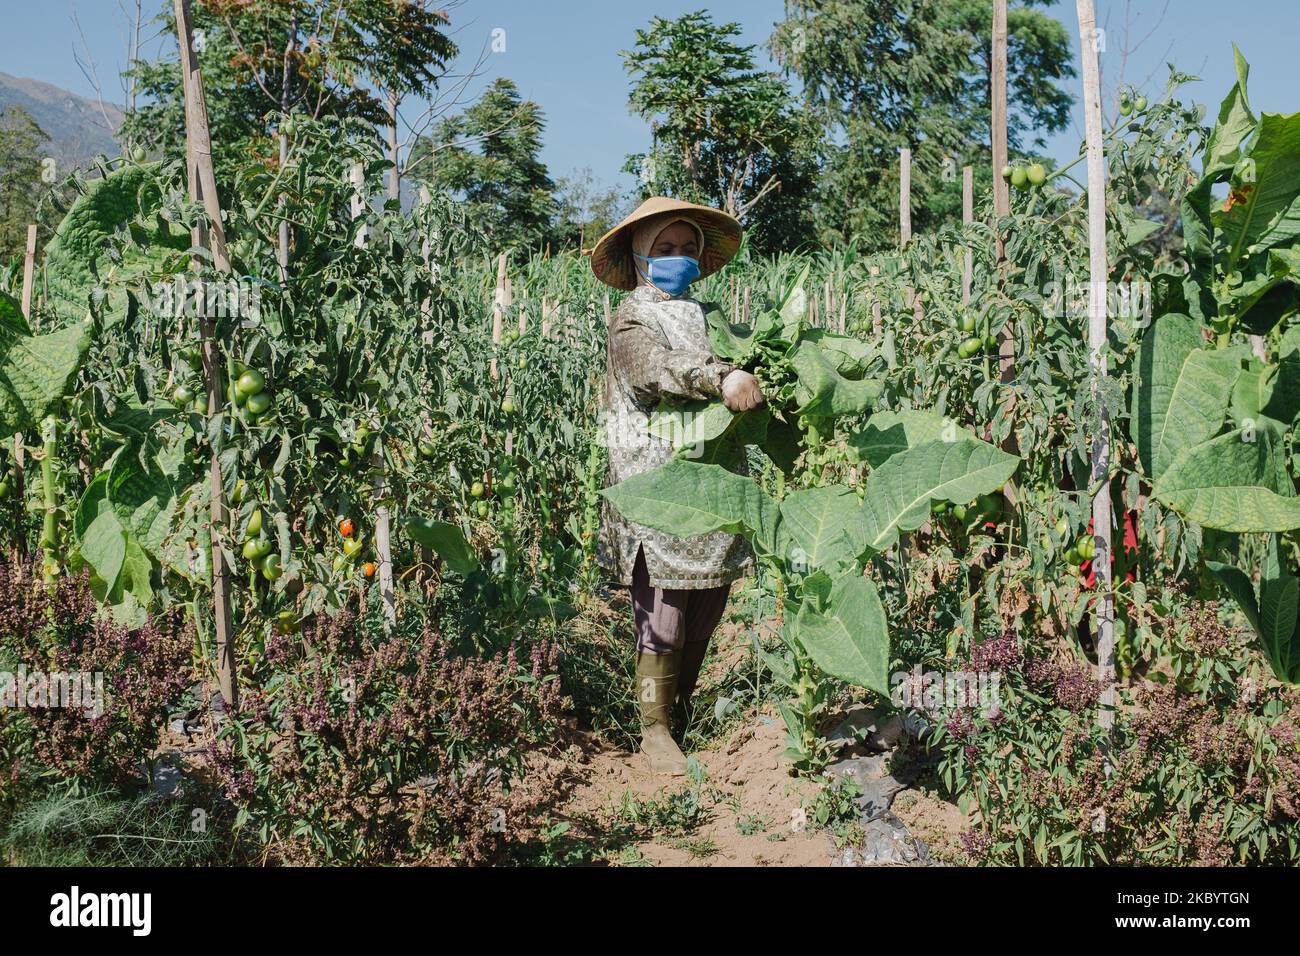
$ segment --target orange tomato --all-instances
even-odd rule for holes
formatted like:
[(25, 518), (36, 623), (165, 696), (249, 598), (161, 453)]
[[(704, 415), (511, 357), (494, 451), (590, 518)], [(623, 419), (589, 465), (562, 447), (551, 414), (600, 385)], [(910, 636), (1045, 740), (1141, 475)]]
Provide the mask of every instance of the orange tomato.
[(354, 530), (354, 526), (352, 520), (348, 518), (343, 518), (338, 525), (339, 531), (343, 537), (348, 538), (352, 537)]
[(363, 573), (366, 578), (370, 578), (373, 577), (376, 571), (376, 565), (372, 562), (368, 562), (363, 565)]

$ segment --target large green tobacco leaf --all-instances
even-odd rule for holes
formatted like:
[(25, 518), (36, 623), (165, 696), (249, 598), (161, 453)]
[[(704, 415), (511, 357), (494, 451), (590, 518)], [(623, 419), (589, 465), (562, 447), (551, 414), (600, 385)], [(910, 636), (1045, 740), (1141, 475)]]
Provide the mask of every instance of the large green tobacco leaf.
[(1283, 531), (1300, 527), (1300, 502), (1286, 468), (1280, 444), (1269, 429), (1261, 428), (1250, 431), (1232, 432), (1183, 450), (1154, 485), (1153, 494), (1158, 500), (1204, 527), (1237, 532)]
[(851, 379), (859, 378), (865, 374), (878, 354), (877, 348), (857, 337), (829, 332), (821, 329), (810, 329), (803, 334), (802, 341), (810, 342), (820, 347), (840, 374)]
[(4, 336), (6, 333), (21, 336), (29, 336), (32, 332), (21, 310), (21, 304), (7, 293), (0, 291), (0, 336)]
[(1213, 436), (1221, 428), (1240, 368), (1240, 355), (1236, 350), (1204, 351), (1199, 323), (1185, 315), (1163, 315), (1142, 339), (1132, 413), (1132, 429), (1140, 460), (1149, 475), (1158, 479), (1181, 451)]
[(1260, 629), (1259, 609), (1254, 586), (1245, 571), (1231, 564), (1215, 561), (1206, 561), (1206, 566), (1230, 594), (1238, 605), (1252, 627), (1259, 633)]
[(108, 499), (125, 527), (144, 550), (161, 561), (164, 541), (168, 535), (176, 505), (176, 493), (171, 481), (151, 455), (146, 455), (143, 464), (135, 446), (129, 446), (116, 458), (110, 471), (107, 492)]
[(679, 449), (719, 438), (730, 428), (736, 415), (719, 400), (699, 400), (676, 406), (663, 403), (648, 417), (647, 432)]
[(830, 486), (792, 492), (779, 504), (783, 533), (798, 552), (792, 551), (788, 557), (792, 563), (830, 570), (853, 563), (866, 550), (866, 539), (861, 507), (855, 493), (845, 486)]
[(769, 338), (776, 329), (776, 316), (769, 312), (760, 312), (752, 326), (731, 323), (720, 308), (714, 307), (705, 312), (708, 337), (714, 353), (720, 358), (734, 365), (743, 366), (751, 359), (758, 343)]
[(1300, 414), (1300, 355), (1286, 354), (1277, 365), (1267, 365), (1253, 358), (1246, 369), (1242, 370), (1233, 391), (1231, 408), (1234, 421), (1241, 427), (1251, 423), (1270, 427), (1281, 438)]
[(829, 353), (812, 341), (801, 341), (788, 360), (797, 377), (795, 395), (799, 412), (804, 415), (834, 417), (857, 415), (867, 411), (883, 391), (883, 381), (878, 379), (852, 380), (842, 376)]
[(893, 545), (901, 532), (915, 530), (929, 517), (933, 501), (940, 500), (964, 504), (999, 488), (1014, 474), (1020, 459), (978, 439), (962, 437), (955, 441), (930, 441), (896, 454), (869, 475), (865, 482), (863, 507), (868, 548), (880, 553)]
[(884, 464), (890, 457), (911, 447), (941, 439), (955, 440), (959, 435), (974, 435), (971, 431), (950, 418), (925, 410), (880, 411), (872, 415), (863, 430), (848, 438), (849, 450), (876, 469)]
[(1287, 567), (1279, 552), (1277, 535), (1270, 537), (1261, 572), (1258, 628), (1261, 640), (1277, 675), (1281, 679), (1296, 682), (1300, 677), (1300, 649), (1296, 645), (1297, 616), (1300, 612), (1300, 583)]
[(717, 400), (691, 402), (680, 406), (661, 404), (649, 418), (646, 431), (677, 449), (692, 449), (686, 457), (717, 463), (734, 458), (731, 452), (735, 445), (760, 444), (765, 440), (770, 413), (766, 406), (740, 413), (733, 413)]
[[(157, 166), (150, 164), (124, 166), (103, 178), (90, 182), (62, 220), (46, 249), (44, 262), (48, 292), (45, 306), (57, 314), (64, 323), (83, 321), (99, 288), (109, 293), (106, 320), (109, 324), (125, 315), (122, 285), (139, 291), (142, 279), (161, 269), (167, 257), (186, 252), (191, 244), (187, 230), (153, 216), (147, 229), (134, 224), (135, 219), (153, 215), (160, 199), (153, 177)], [(127, 229), (132, 241), (116, 241), (114, 235)], [(121, 258), (115, 261), (110, 254), (116, 243), (121, 245)]]
[(776, 518), (775, 504), (751, 478), (733, 473), (718, 465), (674, 459), (664, 465), (605, 489), (602, 493), (626, 520), (681, 537), (688, 537), (719, 531), (734, 533), (750, 532), (767, 541), (772, 541)]
[(823, 672), (888, 697), (890, 645), (886, 617), (875, 586), (867, 577), (847, 575), (836, 579), (824, 611), (815, 610), (808, 600), (801, 605), (796, 623), (796, 633), (799, 643)]
[(89, 347), (90, 341), (86, 328), (79, 323), (72, 327), (42, 335), (28, 336), (15, 333), (8, 327), (0, 326), (0, 435), (34, 429), (45, 416), (51, 414), (72, 383)]
[(1207, 140), (1203, 161), (1202, 175), (1208, 180), (1212, 180), (1220, 175), (1233, 169), (1240, 157), (1242, 144), (1254, 129), (1256, 121), (1248, 102), (1247, 89), (1249, 66), (1234, 42), (1233, 49), (1237, 82), (1222, 101), (1216, 123)]
[(478, 567), (478, 559), (461, 529), (456, 525), (412, 515), (406, 522), (408, 532), (414, 540), (428, 547), (441, 557), (449, 568), (458, 574), (468, 575)]
[(1230, 248), (1227, 269), (1235, 268), (1237, 261), (1253, 247), (1263, 248), (1300, 237), (1300, 151), (1300, 113), (1284, 115), (1264, 113), (1259, 120), (1258, 131), (1249, 153), (1254, 166), (1254, 182), (1245, 184), (1248, 189), (1243, 202), (1232, 204), (1228, 211), (1215, 211), (1211, 218)]

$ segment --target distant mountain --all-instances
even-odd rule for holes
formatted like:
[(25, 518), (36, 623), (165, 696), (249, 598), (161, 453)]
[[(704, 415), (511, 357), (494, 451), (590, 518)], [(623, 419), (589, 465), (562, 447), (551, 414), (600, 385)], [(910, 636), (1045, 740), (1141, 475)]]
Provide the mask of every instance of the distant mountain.
[(26, 110), (49, 137), (47, 145), (50, 155), (66, 165), (83, 166), (99, 155), (116, 156), (120, 151), (113, 134), (124, 117), (120, 107), (106, 102), (102, 110), (97, 101), (75, 94), (49, 83), (33, 79), (16, 77), (0, 72), (0, 107), (16, 106)]

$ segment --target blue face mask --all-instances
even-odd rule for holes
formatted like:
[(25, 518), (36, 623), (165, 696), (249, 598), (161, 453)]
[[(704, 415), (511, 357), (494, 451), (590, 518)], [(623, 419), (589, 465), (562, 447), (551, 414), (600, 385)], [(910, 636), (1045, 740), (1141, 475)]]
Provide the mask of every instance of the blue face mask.
[(642, 273), (655, 287), (673, 296), (680, 296), (693, 281), (700, 276), (699, 260), (686, 256), (668, 256), (648, 258), (636, 254), (635, 258), (647, 264), (647, 271)]

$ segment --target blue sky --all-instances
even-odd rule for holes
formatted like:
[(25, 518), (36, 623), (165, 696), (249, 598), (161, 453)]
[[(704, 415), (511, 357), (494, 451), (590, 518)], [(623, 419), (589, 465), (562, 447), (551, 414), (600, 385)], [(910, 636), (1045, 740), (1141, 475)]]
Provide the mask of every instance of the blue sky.
[[(470, 96), (499, 75), (514, 78), (525, 96), (541, 104), (548, 121), (543, 158), (557, 177), (589, 165), (599, 180), (625, 189), (632, 181), (618, 173), (626, 154), (643, 150), (648, 141), (648, 127), (628, 110), (629, 81), (618, 52), (632, 46), (635, 28), (644, 27), (653, 15), (672, 17), (704, 7), (719, 21), (739, 21), (745, 42), (762, 45), (783, 15), (783, 0), (713, 0), (634, 2), (627, 0), (468, 0), (453, 8), (453, 27), (465, 67), (490, 46), (494, 30), (503, 30), (505, 51), (487, 54), (482, 73), (466, 90)], [(1214, 108), (1233, 80), (1230, 42), (1236, 39), (1252, 66), (1250, 93), (1256, 111), (1288, 112), (1300, 109), (1300, 85), (1295, 82), (1300, 6), (1295, 0), (1097, 0), (1099, 24), (1107, 29), (1107, 48), (1101, 58), (1104, 82), (1113, 88), (1123, 64), (1125, 80), (1161, 92), (1169, 60), (1204, 80), (1187, 88), (1185, 95)], [(107, 97), (121, 100), (116, 74), (126, 55), (126, 21), (118, 0), (0, 0), (0, 71), (45, 80), (86, 95), (94, 93), (73, 55), (83, 44), (70, 16), (75, 10)], [(1048, 153), (1059, 159), (1075, 156), (1083, 132), (1080, 119), (1049, 143)], [(1074, 2), (1061, 0), (1049, 11), (1064, 22), (1078, 46)], [(1130, 43), (1125, 44), (1125, 10), (1131, 17)], [(145, 0), (145, 10), (161, 9), (161, 0)], [(1141, 40), (1141, 45), (1125, 59), (1122, 49)]]

